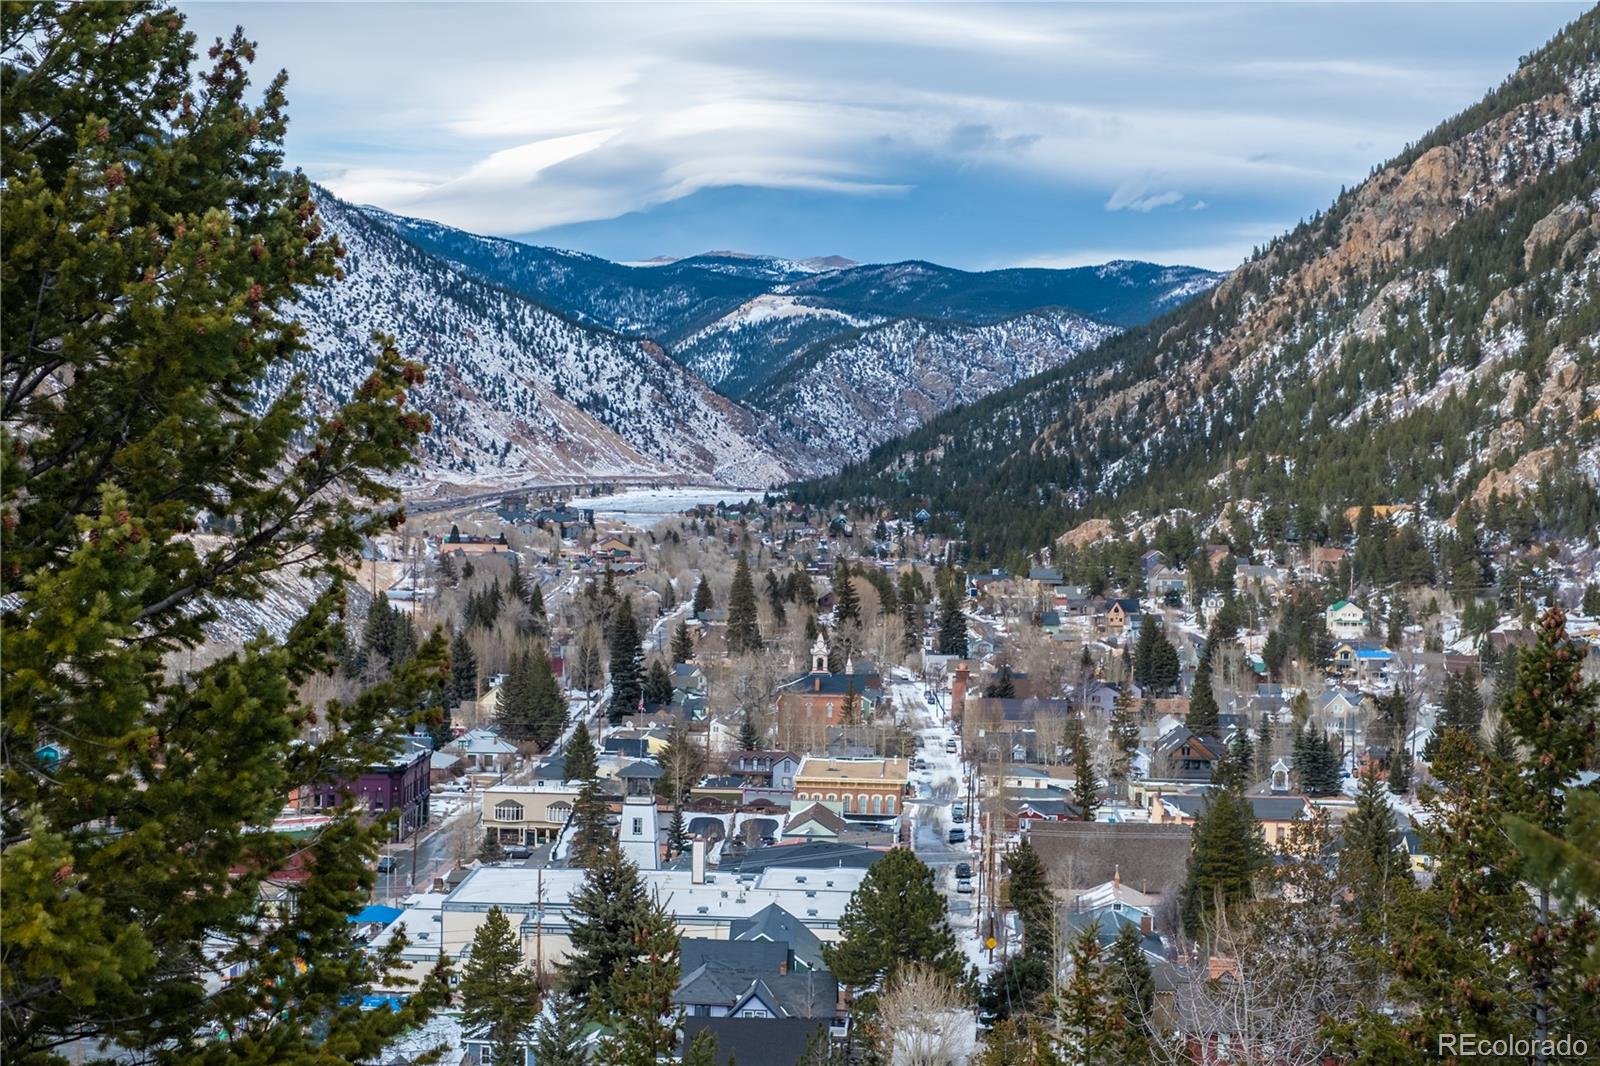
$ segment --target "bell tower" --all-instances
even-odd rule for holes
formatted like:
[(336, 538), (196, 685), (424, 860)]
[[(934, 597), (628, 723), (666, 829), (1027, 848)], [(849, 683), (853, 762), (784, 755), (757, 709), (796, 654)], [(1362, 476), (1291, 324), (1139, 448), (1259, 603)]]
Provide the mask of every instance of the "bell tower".
[(820, 632), (811, 650), (811, 673), (829, 673), (828, 667), (829, 649)]
[(658, 766), (640, 761), (622, 769), (620, 773), (625, 789), (619, 832), (619, 845), (621, 853), (641, 870), (657, 870), (660, 864), (659, 824), (655, 783), (664, 773)]

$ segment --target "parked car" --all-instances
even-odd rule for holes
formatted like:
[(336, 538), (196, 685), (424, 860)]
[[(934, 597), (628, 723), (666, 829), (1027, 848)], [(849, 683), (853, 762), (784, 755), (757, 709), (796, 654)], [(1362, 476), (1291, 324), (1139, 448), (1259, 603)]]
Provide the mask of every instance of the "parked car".
[(972, 866), (967, 862), (958, 862), (955, 868), (955, 876), (959, 879), (970, 879), (972, 876)]
[(966, 820), (966, 810), (964, 805), (958, 803), (953, 806), (952, 811), (952, 821), (956, 823), (964, 823)]
[(969, 893), (973, 892), (973, 885), (970, 878), (958, 878), (956, 884), (957, 893)]
[(378, 858), (376, 866), (377, 871), (381, 873), (388, 873), (396, 869), (398, 865), (395, 855), (385, 854)]
[(948, 833), (948, 843), (953, 844), (964, 843), (966, 838), (966, 832), (964, 828), (957, 826), (951, 828)]
[(524, 860), (532, 857), (532, 849), (525, 845), (512, 844), (503, 847), (502, 852), (507, 859), (520, 860)]
[(926, 689), (924, 696), (926, 702), (934, 702), (936, 699), (936, 692), (932, 689)]
[(947, 753), (957, 753), (957, 740), (953, 737), (946, 740), (945, 749)]

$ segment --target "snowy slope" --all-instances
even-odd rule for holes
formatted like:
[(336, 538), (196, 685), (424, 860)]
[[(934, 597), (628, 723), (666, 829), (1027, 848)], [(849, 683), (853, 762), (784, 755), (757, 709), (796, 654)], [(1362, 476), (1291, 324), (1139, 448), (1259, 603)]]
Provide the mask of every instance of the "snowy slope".
[(981, 398), (1020, 380), (1059, 366), (1118, 332), (1116, 328), (1068, 311), (1045, 310), (982, 326), (905, 319), (862, 330), (810, 348), (749, 398), (751, 403), (774, 413), (784, 431), (805, 437), (837, 464), (863, 458), (873, 445), (917, 428), (935, 415)]
[(395, 334), (402, 351), (425, 362), (430, 374), (414, 401), (435, 420), (413, 482), (492, 487), (574, 475), (683, 475), (753, 488), (776, 483), (814, 465), (788, 457), (804, 450), (761, 443), (764, 418), (715, 393), (656, 346), (579, 323), (540, 304), (477, 280), (453, 264), (427, 254), (363, 213), (327, 194), (318, 196), (321, 216), (347, 247), (344, 282), (307, 295), (298, 310), (312, 350), (297, 362), (316, 392), (328, 397), (348, 396), (370, 367), (373, 331)]

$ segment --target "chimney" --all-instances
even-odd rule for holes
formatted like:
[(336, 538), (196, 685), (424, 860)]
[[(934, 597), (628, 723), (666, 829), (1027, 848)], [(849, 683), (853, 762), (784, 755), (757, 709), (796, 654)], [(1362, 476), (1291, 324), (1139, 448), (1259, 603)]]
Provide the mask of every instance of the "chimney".
[(952, 716), (959, 718), (963, 713), (968, 680), (968, 665), (962, 661), (957, 664), (951, 687), (951, 698)]
[(691, 854), (691, 882), (695, 885), (704, 885), (706, 876), (706, 845), (704, 840), (696, 839), (692, 841)]
[(815, 677), (813, 683), (814, 692), (820, 693), (821, 683), (821, 677)]
[(1140, 920), (1140, 930), (1143, 935), (1149, 935), (1153, 933), (1153, 918), (1148, 914), (1142, 914)]
[(1120, 889), (1122, 883), (1120, 876), (1120, 863), (1114, 866), (1113, 884), (1115, 888)]

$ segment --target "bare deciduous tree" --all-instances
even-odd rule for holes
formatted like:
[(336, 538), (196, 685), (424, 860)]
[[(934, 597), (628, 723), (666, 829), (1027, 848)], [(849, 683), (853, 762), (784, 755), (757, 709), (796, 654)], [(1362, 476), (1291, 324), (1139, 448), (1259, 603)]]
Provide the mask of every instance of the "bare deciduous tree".
[(930, 967), (914, 963), (902, 969), (878, 1000), (876, 1025), (879, 1048), (884, 1060), (894, 1066), (952, 1066), (969, 1061), (975, 1052), (975, 1028), (972, 1015), (964, 996), (950, 980)]

